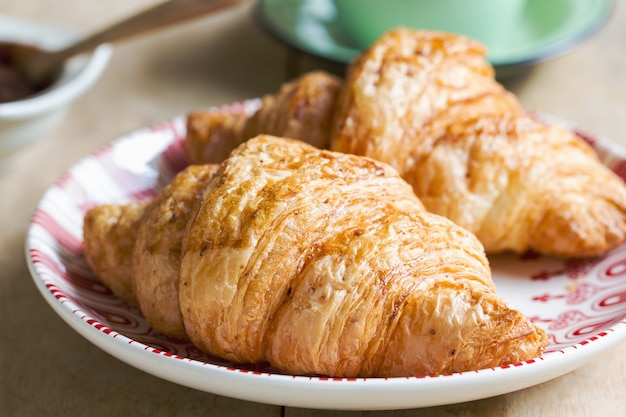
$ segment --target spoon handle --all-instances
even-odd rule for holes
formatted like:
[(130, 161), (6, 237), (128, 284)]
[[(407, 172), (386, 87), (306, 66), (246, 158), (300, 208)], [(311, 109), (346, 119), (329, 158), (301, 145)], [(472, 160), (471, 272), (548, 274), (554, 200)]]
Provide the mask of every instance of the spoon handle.
[[(110, 26), (64, 49), (41, 55), (36, 67), (39, 74), (48, 74), (56, 68), (60, 67), (65, 60), (77, 54), (93, 49), (99, 45), (124, 39), (166, 26), (195, 18), (230, 7), (242, 2), (242, 0), (168, 0)], [(38, 74), (30, 74), (31, 78), (36, 78)]]

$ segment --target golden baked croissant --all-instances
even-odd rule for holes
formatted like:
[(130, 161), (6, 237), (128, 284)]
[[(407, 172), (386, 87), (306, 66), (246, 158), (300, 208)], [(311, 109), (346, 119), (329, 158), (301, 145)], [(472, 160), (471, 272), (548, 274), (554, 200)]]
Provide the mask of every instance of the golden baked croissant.
[(563, 127), (541, 121), (524, 110), (513, 96), (494, 80), (494, 71), (485, 58), (485, 48), (472, 40), (444, 33), (398, 29), (386, 33), (351, 65), (336, 110), (336, 124), (331, 146), (334, 150), (365, 155), (392, 164), (411, 185), (428, 210), (445, 216), (476, 234), (488, 252), (533, 250), (549, 254), (579, 257), (600, 255), (624, 242), (626, 238), (626, 188), (621, 180), (602, 164), (592, 149), (579, 137)]
[(132, 285), (141, 311), (149, 325), (159, 332), (173, 337), (182, 338), (186, 337), (178, 299), (180, 264), (183, 237), (189, 220), (195, 211), (195, 206), (208, 182), (217, 170), (218, 165), (192, 165), (180, 173), (147, 205), (137, 227), (136, 240), (131, 259)]
[[(626, 238), (626, 188), (621, 180), (600, 163), (592, 149), (574, 133), (556, 124), (542, 121), (525, 111), (512, 94), (495, 81), (493, 69), (485, 59), (485, 48), (472, 40), (454, 35), (435, 32), (400, 29), (388, 32), (351, 64), (337, 104), (324, 100), (324, 111), (312, 113), (335, 116), (335, 127), (330, 131), (319, 131), (329, 136), (319, 139), (318, 143), (330, 142), (331, 150), (368, 156), (393, 165), (411, 185), (428, 210), (447, 217), (476, 234), (488, 253), (507, 251), (524, 252), (530, 249), (547, 254), (575, 257), (588, 257), (602, 254), (622, 244)], [(261, 125), (251, 124), (244, 137), (266, 132)], [(211, 129), (186, 139), (189, 143), (200, 142), (202, 135), (212, 136)], [(203, 156), (188, 147), (192, 161), (203, 162)], [(302, 139), (302, 131), (293, 131), (291, 137)], [(322, 76), (318, 73), (305, 75), (309, 80)], [(268, 102), (265, 111), (272, 114), (272, 102)], [(299, 79), (288, 84), (294, 89)]]
[[(367, 158), (321, 150), (297, 141), (261, 135), (238, 147), (214, 175), (208, 172), (195, 186), (177, 177), (150, 205), (140, 222), (159, 212), (163, 214), (140, 226), (139, 236), (146, 241), (134, 245), (133, 265), (155, 265), (155, 269), (133, 267), (133, 281), (144, 280), (157, 269), (169, 270), (158, 279), (170, 295), (177, 295), (186, 333), (194, 344), (205, 352), (240, 363), (267, 363), (290, 374), (318, 374), (334, 376), (386, 376), (431, 375), (491, 367), (525, 360), (540, 355), (547, 342), (545, 333), (497, 296), (482, 246), (472, 234), (444, 218), (426, 211), (407, 183), (390, 166)], [(179, 219), (188, 218), (188, 225), (168, 227), (172, 214), (163, 208), (180, 205), (184, 208)], [(96, 235), (101, 229), (85, 228), (85, 242), (107, 240)], [(178, 176), (195, 176), (192, 166)], [(139, 300), (150, 297), (150, 291), (137, 294)], [(183, 239), (180, 261), (176, 256), (181, 244), (175, 239)], [(149, 254), (154, 243), (162, 249)], [(163, 240), (159, 235), (163, 230), (170, 235)], [(196, 201), (199, 188), (205, 189)]]
[(217, 170), (218, 165), (190, 165), (175, 177), (155, 198), (123, 205), (115, 204), (96, 206), (86, 213), (83, 224), (84, 243), (83, 248), (85, 258), (94, 272), (115, 295), (131, 304), (139, 307), (148, 324), (159, 332), (176, 338), (186, 338), (178, 300), (178, 288), (182, 239), (187, 223), (194, 212), (196, 203), (208, 181)]
[(83, 242), (83, 255), (93, 271), (108, 288), (118, 297), (136, 307), (138, 303), (132, 283), (132, 255), (137, 237), (140, 221), (149, 202), (145, 200), (125, 205), (117, 204), (100, 205), (89, 210), (84, 217), (83, 226), (83, 235), (87, 237)]
[(192, 112), (187, 115), (187, 135), (184, 144), (188, 159), (193, 163), (218, 163), (223, 161), (236, 146), (259, 133), (296, 138), (319, 148), (328, 147), (334, 109), (341, 84), (341, 80), (335, 76), (321, 71), (313, 71), (283, 85), (277, 93), (263, 97), (259, 108), (251, 114), (209, 111), (201, 112)]

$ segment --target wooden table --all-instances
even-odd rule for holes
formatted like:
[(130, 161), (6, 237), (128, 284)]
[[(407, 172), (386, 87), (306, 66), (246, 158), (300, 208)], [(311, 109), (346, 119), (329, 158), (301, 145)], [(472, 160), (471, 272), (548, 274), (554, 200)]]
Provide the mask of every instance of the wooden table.
[[(126, 133), (193, 110), (253, 97), (275, 90), (285, 78), (290, 51), (254, 23), (250, 5), (118, 45), (108, 68), (94, 88), (77, 101), (61, 127), (21, 154), (16, 167), (0, 176), (0, 308), (0, 416), (114, 416), (118, 415), (173, 416), (327, 416), (352, 415), (409, 416), (617, 416), (626, 414), (626, 357), (624, 344), (563, 377), (518, 392), (469, 403), (413, 410), (381, 412), (340, 412), (298, 409), (251, 403), (197, 391), (153, 377), (119, 361), (85, 340), (55, 315), (33, 285), (24, 257), (24, 240), (30, 217), (43, 192), (78, 159)], [(564, 117), (590, 131), (626, 145), (626, 4), (619, 1), (607, 26), (567, 55), (541, 64), (525, 75), (506, 83), (528, 108)], [(97, 0), (0, 0), (0, 12), (86, 32), (99, 28), (157, 1)], [(306, 62), (313, 67), (322, 63)]]

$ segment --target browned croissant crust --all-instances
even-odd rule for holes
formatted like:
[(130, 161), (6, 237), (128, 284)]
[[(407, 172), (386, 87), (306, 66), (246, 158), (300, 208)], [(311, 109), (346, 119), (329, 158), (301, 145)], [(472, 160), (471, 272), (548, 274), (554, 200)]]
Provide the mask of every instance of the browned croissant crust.
[(445, 216), (476, 234), (488, 252), (536, 250), (548, 254), (581, 257), (599, 255), (621, 244), (626, 238), (626, 188), (621, 180), (600, 163), (592, 149), (572, 132), (556, 125), (543, 122), (524, 111), (514, 97), (495, 81), (492, 67), (486, 61), (484, 47), (468, 39), (443, 33), (397, 29), (384, 35), (351, 65), (338, 103), (336, 129), (332, 136), (332, 149), (364, 155), (392, 164), (412, 186), (428, 210)]
[(427, 212), (408, 185), (391, 166), (370, 159), (320, 150), (296, 141), (260, 135), (235, 150), (210, 182), (184, 238), (180, 283), (181, 309), (189, 337), (200, 349), (237, 362), (266, 362), (291, 374), (319, 374), (337, 376), (388, 376), (436, 374), (482, 368), (523, 360), (539, 355), (546, 342), (545, 334), (517, 312), (496, 296), (483, 248), (473, 235), (444, 218)]
[(330, 74), (320, 71), (313, 71), (283, 85), (277, 93), (264, 96), (259, 109), (251, 114), (213, 111), (193, 112), (187, 115), (187, 136), (184, 144), (186, 152), (191, 163), (218, 163), (224, 160), (233, 148), (259, 133), (296, 138), (319, 148), (328, 148), (333, 114), (341, 83), (340, 79)]
[(132, 255), (136, 240), (140, 221), (148, 202), (143, 201), (124, 205), (114, 204), (97, 206), (89, 210), (84, 217), (83, 228), (83, 235), (87, 237), (83, 243), (83, 253), (86, 260), (94, 272), (107, 287), (117, 296), (132, 305), (138, 305), (131, 278), (131, 265)]
[(176, 176), (146, 208), (139, 224), (131, 262), (132, 266), (132, 284), (139, 306), (149, 325), (162, 334), (185, 339), (186, 335), (178, 301), (178, 290), (182, 241), (188, 221), (195, 211), (195, 205), (207, 183), (217, 170), (218, 165), (192, 165)]
[[(547, 342), (545, 332), (528, 321), (520, 312), (508, 306), (496, 295), (485, 253), (475, 236), (445, 218), (426, 212), (408, 184), (390, 166), (367, 158), (320, 150), (300, 142), (268, 136), (259, 136), (238, 147), (214, 175), (209, 167), (203, 175), (193, 166), (182, 172), (143, 212), (139, 234), (132, 257), (134, 265), (153, 265), (166, 271), (156, 279), (172, 301), (177, 293), (186, 333), (197, 347), (217, 356), (238, 362), (266, 362), (290, 374), (320, 374), (334, 376), (384, 376), (429, 375), (491, 367), (525, 360), (540, 355)], [(84, 239), (93, 250), (111, 248), (115, 237), (97, 228), (86, 228)], [(155, 269), (134, 267), (132, 280), (153, 280), (142, 275), (155, 273)], [(178, 211), (165, 208), (181, 206), (180, 217), (170, 221)], [(178, 221), (187, 217), (186, 228)], [(160, 249), (149, 253), (153, 243)], [(181, 259), (176, 258), (181, 244), (182, 239)], [(138, 298), (151, 296), (149, 290)]]

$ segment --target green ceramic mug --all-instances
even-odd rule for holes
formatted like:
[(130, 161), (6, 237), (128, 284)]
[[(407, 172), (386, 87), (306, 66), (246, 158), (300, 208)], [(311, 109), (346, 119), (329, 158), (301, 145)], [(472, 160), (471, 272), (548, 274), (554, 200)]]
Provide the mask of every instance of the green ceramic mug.
[(400, 26), (456, 33), (470, 37), (489, 47), (497, 47), (506, 43), (513, 24), (523, 12), (526, 0), (333, 0), (337, 13), (337, 18), (353, 41), (358, 47), (365, 48), (375, 41), (386, 30)]

